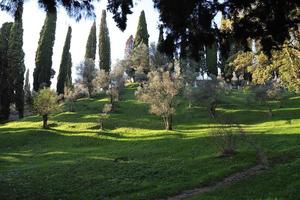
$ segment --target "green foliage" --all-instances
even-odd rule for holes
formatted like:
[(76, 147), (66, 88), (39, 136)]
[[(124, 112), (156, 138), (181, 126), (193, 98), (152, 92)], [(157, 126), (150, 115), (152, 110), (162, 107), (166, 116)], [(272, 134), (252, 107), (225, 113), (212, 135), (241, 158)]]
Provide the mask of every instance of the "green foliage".
[(161, 53), (163, 53), (163, 48), (164, 38), (163, 31), (163, 27), (160, 27), (159, 30), (159, 36), (157, 44), (157, 51)]
[(48, 115), (55, 112), (59, 111), (59, 108), (58, 97), (54, 91), (49, 89), (50, 88), (40, 89), (39, 91), (34, 98), (33, 108), (34, 108), (35, 113), (43, 117), (43, 122), (44, 120), (43, 127), (43, 128), (47, 128), (47, 125)]
[(36, 53), (35, 62), (36, 66), (33, 73), (34, 78), (33, 79), (33, 85), (34, 91), (37, 91), (45, 86), (50, 88), (51, 83), (50, 79), (54, 76), (54, 72), (52, 68), (52, 61), (53, 49), (55, 38), (55, 37), (57, 14), (56, 10), (52, 12), (47, 12), (46, 18), (45, 19), (44, 24), (40, 33), (40, 36)]
[(65, 86), (70, 87), (72, 82), (71, 77), (71, 73), (72, 61), (70, 52), (71, 34), (72, 30), (70, 26), (69, 26), (65, 42), (62, 55), (61, 61), (60, 68), (57, 80), (57, 90), (56, 90), (58, 94), (63, 94)]
[(87, 42), (86, 46), (85, 59), (91, 58), (91, 59), (95, 60), (96, 52), (97, 43), (96, 32), (96, 23), (94, 20), (94, 22), (90, 30), (90, 31)]
[(146, 45), (148, 48), (148, 43), (149, 35), (148, 33), (146, 20), (145, 16), (145, 12), (143, 11), (141, 11), (141, 13), (139, 17), (139, 20), (136, 34), (134, 40), (134, 48), (135, 48), (142, 44)]
[(15, 16), (15, 20), (13, 25), (11, 29), (8, 45), (7, 57), (9, 73), (9, 78), (12, 84), (12, 86), (14, 93), (13, 99), (15, 103), (17, 110), (18, 110), (19, 118), (22, 118), (24, 114), (24, 91), (23, 87), (24, 83), (24, 79), (25, 67), (24, 63), (23, 40), (23, 27), (22, 20), (23, 6), (23, 2), (20, 2), (17, 9)]
[(24, 93), (25, 103), (30, 107), (32, 106), (33, 102), (32, 92), (31, 91), (29, 79), (29, 69), (27, 69), (26, 74), (24, 88)]
[(150, 113), (152, 113), (162, 117), (164, 122), (165, 128), (167, 130), (172, 130), (172, 115), (175, 114), (176, 108), (176, 101), (175, 97), (177, 96), (179, 92), (182, 87), (182, 81), (180, 77), (174, 77), (168, 72), (151, 71), (148, 76), (149, 79), (147, 84), (143, 85), (143, 87), (139, 87), (136, 93), (137, 98), (141, 101), (150, 104)]
[(217, 47), (215, 43), (214, 44), (208, 47), (207, 46), (206, 53), (207, 70), (207, 71), (209, 75), (213, 75), (217, 76), (218, 75), (217, 62)]
[(104, 10), (103, 9), (102, 14), (100, 27), (99, 40), (99, 65), (100, 69), (104, 69), (107, 73), (108, 72), (110, 71), (111, 59), (111, 53), (110, 42), (109, 31), (107, 26), (106, 17), (106, 11)]
[(13, 25), (13, 23), (4, 23), (1, 28), (0, 31), (0, 121), (9, 119), (10, 111), (10, 104), (12, 101), (12, 93), (13, 93), (12, 89), (13, 85), (12, 86), (12, 81), (10, 78), (9, 73), (10, 71), (8, 67), (8, 59), (7, 54), (11, 29)]
[(290, 90), (295, 91), (300, 91), (300, 76), (298, 72), (300, 64), (300, 53), (299, 48), (300, 34), (296, 32), (293, 37), (294, 39), (286, 42), (283, 46), (281, 50), (275, 50), (271, 51), (270, 57), (261, 51), (255, 52), (246, 52), (240, 51), (234, 56), (232, 58), (230, 62), (230, 66), (235, 67), (235, 70), (242, 72), (250, 72), (252, 75), (252, 79), (255, 84), (265, 84), (271, 80), (275, 78), (279, 79), (281, 84), (286, 87)]

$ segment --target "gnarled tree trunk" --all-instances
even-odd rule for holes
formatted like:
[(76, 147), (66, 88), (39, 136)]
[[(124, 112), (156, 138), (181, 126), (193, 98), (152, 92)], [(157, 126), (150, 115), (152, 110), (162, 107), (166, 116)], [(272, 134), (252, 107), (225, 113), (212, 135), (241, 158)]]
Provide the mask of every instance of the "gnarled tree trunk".
[(43, 128), (48, 128), (47, 122), (48, 120), (48, 115), (44, 115), (42, 116), (43, 120)]

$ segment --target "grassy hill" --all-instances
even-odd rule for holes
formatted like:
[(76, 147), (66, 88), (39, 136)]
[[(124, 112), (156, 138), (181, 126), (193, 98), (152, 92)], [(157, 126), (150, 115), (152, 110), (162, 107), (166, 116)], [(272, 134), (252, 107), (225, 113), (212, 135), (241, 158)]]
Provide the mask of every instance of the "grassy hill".
[[(182, 100), (174, 117), (174, 131), (164, 131), (162, 121), (159, 117), (149, 114), (146, 105), (136, 101), (134, 94), (135, 86), (128, 86), (122, 101), (118, 105), (117, 112), (110, 114), (109, 119), (105, 124), (105, 131), (98, 131), (98, 114), (104, 104), (109, 101), (106, 97), (98, 98), (81, 99), (76, 102), (76, 112), (64, 112), (50, 116), (50, 128), (46, 130), (41, 128), (42, 123), (40, 117), (36, 116), (27, 117), (18, 121), (0, 125), (0, 199), (143, 199), (154, 199), (174, 195), (183, 190), (207, 185), (222, 179), (230, 174), (253, 166), (256, 162), (255, 150), (242, 140), (238, 140), (237, 145), (238, 153), (231, 157), (218, 157), (218, 151), (211, 133), (214, 127), (219, 126), (213, 119), (209, 118), (205, 108), (197, 107), (187, 110), (187, 103)], [(248, 138), (254, 141), (264, 149), (270, 161), (270, 169), (261, 174), (242, 181), (231, 186), (191, 199), (299, 199), (300, 193), (300, 97), (291, 97), (284, 104), (283, 108), (279, 108), (278, 103), (273, 102), (274, 116), (270, 119), (262, 106), (246, 105), (246, 94), (239, 92), (225, 98), (219, 107), (217, 112), (238, 122), (248, 134)]]

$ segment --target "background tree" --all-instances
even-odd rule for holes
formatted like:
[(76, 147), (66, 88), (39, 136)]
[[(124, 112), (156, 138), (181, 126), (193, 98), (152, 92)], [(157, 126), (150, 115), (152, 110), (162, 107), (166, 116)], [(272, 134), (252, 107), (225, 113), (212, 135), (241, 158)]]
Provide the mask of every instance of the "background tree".
[(83, 85), (84, 87), (88, 89), (89, 96), (91, 96), (94, 89), (92, 81), (94, 80), (97, 73), (93, 59), (86, 59), (86, 60), (80, 63), (77, 67), (77, 73), (78, 77), (77, 81), (78, 83)]
[(23, 88), (24, 84), (24, 79), (25, 67), (24, 63), (23, 40), (23, 26), (22, 21), (23, 7), (23, 3), (21, 0), (18, 5), (17, 10), (15, 13), (15, 17), (13, 25), (11, 29), (8, 46), (7, 57), (9, 73), (9, 77), (13, 87), (14, 95), (13, 97), (18, 113), (20, 119), (24, 116), (24, 92)]
[(159, 36), (157, 46), (157, 50), (161, 53), (163, 53), (163, 49), (164, 39), (163, 31), (163, 27), (160, 27), (159, 30)]
[(91, 59), (95, 60), (96, 52), (97, 43), (96, 32), (96, 23), (94, 20), (94, 22), (90, 30), (90, 31), (87, 42), (86, 46), (85, 59), (91, 58)]
[(124, 58), (125, 59), (129, 58), (131, 54), (134, 47), (134, 39), (132, 35), (130, 35), (130, 36), (127, 40), (125, 45)]
[(106, 17), (106, 11), (104, 10), (102, 10), (102, 14), (100, 27), (99, 42), (99, 65), (100, 69), (104, 69), (107, 73), (108, 72), (110, 71), (111, 59), (110, 39), (109, 35), (109, 31), (107, 26)]
[(217, 60), (217, 47), (215, 43), (209, 46), (208, 45), (206, 49), (207, 71), (210, 76), (211, 75), (217, 76), (218, 75)]
[(148, 43), (149, 35), (148, 33), (146, 20), (145, 16), (145, 12), (143, 11), (141, 11), (141, 13), (139, 17), (139, 20), (136, 34), (134, 40), (134, 48), (138, 47), (141, 44), (143, 44), (147, 46), (148, 48)]
[[(172, 41), (180, 41), (179, 43), (185, 43), (190, 40), (191, 51), (195, 57), (204, 44), (212, 44), (216, 28), (212, 28), (211, 24), (216, 14), (220, 11), (230, 18), (234, 19), (234, 37), (238, 40), (245, 41), (249, 38), (258, 39), (262, 40), (264, 51), (270, 51), (273, 47), (277, 47), (283, 44), (284, 40), (290, 37), (289, 31), (291, 27), (297, 27), (299, 23), (299, 11), (300, 4), (298, 0), (279, 1), (277, 0), (245, 1), (241, 0), (233, 1), (206, 1), (158, 0), (153, 0), (155, 8), (159, 11), (161, 23), (168, 31), (166, 38), (172, 38)], [(54, 12), (57, 6), (61, 6), (65, 8), (68, 14), (78, 20), (85, 16), (95, 16), (93, 2), (98, 0), (83, 1), (79, 0), (65, 1), (62, 5), (61, 0), (38, 0), (39, 4), (47, 11)], [(116, 0), (108, 0), (107, 9), (113, 13), (113, 17), (116, 22), (118, 27), (123, 31), (126, 29), (127, 15), (132, 13), (132, 8), (135, 6), (133, 0), (120, 1)], [(4, 0), (0, 2), (0, 8), (13, 13), (18, 4), (19, 0)], [(242, 15), (240, 13), (243, 11), (248, 11)], [(297, 15), (290, 15), (295, 12)]]
[(140, 45), (133, 49), (132, 55), (131, 55), (130, 59), (130, 63), (129, 67), (130, 67), (133, 69), (134, 73), (134, 80), (137, 81), (142, 81), (146, 79), (147, 75), (150, 70), (149, 61), (149, 50), (147, 46), (145, 44), (141, 43)]
[(125, 69), (122, 62), (120, 61), (118, 61), (114, 67), (112, 72), (110, 74), (110, 84), (107, 93), (110, 97), (110, 102), (112, 106), (111, 109), (113, 111), (115, 110), (116, 106), (115, 104), (119, 101), (120, 101), (120, 98), (125, 86), (124, 73)]
[(206, 108), (210, 117), (215, 118), (216, 116), (216, 109), (221, 98), (224, 90), (225, 89), (221, 88), (218, 82), (219, 81), (214, 78), (211, 79), (213, 80), (201, 80), (201, 82), (197, 86), (192, 89), (193, 101), (196, 104), (201, 105), (205, 105)]
[(140, 15), (138, 25), (135, 36), (134, 41), (134, 48), (138, 47), (140, 44), (144, 44), (148, 47), (149, 43), (148, 45), (149, 36), (147, 28), (147, 24), (146, 20), (145, 13), (143, 10)]
[(92, 82), (93, 86), (96, 91), (107, 90), (109, 86), (110, 82), (110, 80), (109, 73), (102, 69), (99, 71), (98, 71), (96, 76)]
[(175, 112), (176, 99), (175, 98), (179, 91), (182, 86), (182, 82), (180, 78), (176, 77), (172, 77), (169, 72), (161, 72), (155, 71), (149, 73), (148, 76), (149, 80), (147, 84), (143, 87), (139, 87), (136, 93), (137, 98), (141, 101), (150, 104), (150, 113), (152, 113), (162, 117), (164, 122), (165, 130), (172, 130), (172, 117)]
[(1, 28), (0, 31), (0, 121), (9, 119), (10, 111), (10, 104), (12, 101), (12, 93), (13, 95), (12, 87), (12, 83), (9, 74), (10, 71), (8, 67), (8, 59), (7, 55), (9, 39), (10, 34), (13, 23), (4, 23)]
[(42, 116), (43, 122), (43, 128), (48, 128), (48, 123), (47, 125), (48, 119), (48, 115), (52, 113), (57, 112), (59, 109), (58, 97), (54, 91), (49, 89), (50, 88), (44, 88), (46, 89), (41, 89), (37, 94), (34, 99), (34, 105), (33, 103), (34, 110), (38, 115)]
[(61, 61), (60, 68), (57, 80), (57, 93), (59, 94), (63, 94), (65, 86), (69, 87), (71, 82), (70, 77), (71, 79), (69, 72), (71, 72), (71, 69), (69, 69), (72, 65), (71, 59), (70, 48), (71, 38), (72, 28), (69, 26), (65, 42), (62, 55)]
[(154, 71), (155, 70), (166, 71), (171, 70), (172, 66), (170, 66), (171, 60), (166, 54), (162, 53), (158, 50), (158, 47), (154, 44), (156, 43), (151, 43), (149, 49), (149, 60), (150, 70)]
[(198, 73), (197, 74), (197, 69), (199, 64), (195, 61), (191, 59), (184, 59), (180, 61), (181, 71), (182, 77), (184, 81), (185, 86), (184, 87), (184, 96), (188, 99), (189, 103), (188, 107), (191, 108), (193, 99), (193, 91), (195, 83)]
[(70, 112), (74, 112), (75, 110), (75, 103), (77, 96), (76, 92), (75, 91), (74, 87), (65, 87), (64, 90), (64, 98)]
[(28, 106), (32, 106), (33, 102), (33, 99), (30, 86), (29, 77), (29, 69), (27, 69), (25, 79), (24, 92), (25, 102)]
[(45, 19), (44, 24), (40, 33), (40, 36), (36, 53), (35, 61), (36, 65), (33, 75), (34, 79), (33, 80), (33, 87), (35, 91), (38, 91), (42, 86), (50, 87), (51, 83), (50, 79), (54, 76), (54, 72), (52, 69), (52, 63), (53, 47), (55, 39), (56, 23), (57, 18), (57, 14), (56, 10), (53, 12), (47, 12), (46, 18)]

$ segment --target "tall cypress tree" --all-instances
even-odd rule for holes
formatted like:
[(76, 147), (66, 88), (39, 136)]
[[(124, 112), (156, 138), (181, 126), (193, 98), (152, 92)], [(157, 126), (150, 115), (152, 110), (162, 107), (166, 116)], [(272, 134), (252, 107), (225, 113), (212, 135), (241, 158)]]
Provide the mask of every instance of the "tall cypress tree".
[(14, 16), (15, 20), (13, 26), (12, 26), (9, 40), (7, 56), (8, 58), (8, 67), (10, 71), (9, 77), (12, 82), (12, 84), (14, 92), (14, 100), (17, 110), (18, 110), (19, 118), (22, 118), (24, 114), (24, 89), (23, 91), (24, 79), (25, 67), (24, 62), (23, 41), (23, 26), (22, 22), (23, 6), (23, 1), (18, 2), (18, 7), (16, 11)]
[(149, 35), (148, 33), (146, 20), (145, 16), (145, 12), (143, 11), (142, 11), (139, 17), (139, 20), (136, 35), (135, 34), (134, 47), (135, 47), (139, 46), (142, 42), (143, 43), (148, 47), (148, 43)]
[(72, 63), (70, 66), (71, 58), (70, 50), (71, 36), (72, 28), (69, 26), (65, 42), (62, 55), (61, 61), (60, 68), (57, 80), (57, 93), (59, 94), (63, 94), (65, 85), (71, 84), (70, 83), (70, 75), (71, 67)]
[(96, 32), (96, 23), (94, 20), (94, 22), (90, 30), (90, 31), (87, 42), (86, 47), (85, 59), (91, 58), (91, 59), (95, 60), (96, 52), (97, 43)]
[(104, 69), (107, 72), (111, 71), (110, 70), (111, 60), (111, 56), (110, 41), (109, 32), (106, 21), (106, 11), (104, 10), (103, 9), (102, 14), (100, 27), (99, 42), (99, 65), (100, 69)]
[(164, 42), (163, 29), (164, 28), (160, 27), (159, 36), (157, 45), (157, 49), (161, 54), (163, 51), (163, 44)]
[(12, 88), (11, 81), (9, 78), (8, 59), (7, 55), (9, 39), (11, 31), (11, 27), (13, 26), (13, 23), (4, 23), (1, 28), (0, 31), (0, 121), (9, 119), (10, 109), (10, 104), (12, 100)]
[(33, 87), (35, 91), (37, 91), (43, 86), (50, 87), (51, 83), (50, 79), (53, 77), (52, 62), (53, 49), (55, 38), (56, 25), (57, 15), (56, 10), (51, 11), (53, 12), (47, 12), (46, 18), (45, 19), (44, 24), (40, 33), (40, 38), (38, 43), (38, 47), (36, 53), (35, 64), (36, 62), (36, 67), (33, 74), (34, 78)]
[(30, 106), (31, 106), (33, 102), (33, 98), (32, 97), (30, 85), (29, 78), (29, 69), (27, 69), (25, 77), (24, 91), (25, 103)]

